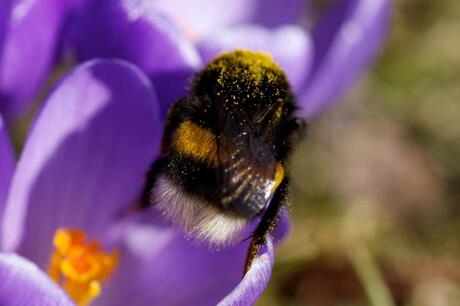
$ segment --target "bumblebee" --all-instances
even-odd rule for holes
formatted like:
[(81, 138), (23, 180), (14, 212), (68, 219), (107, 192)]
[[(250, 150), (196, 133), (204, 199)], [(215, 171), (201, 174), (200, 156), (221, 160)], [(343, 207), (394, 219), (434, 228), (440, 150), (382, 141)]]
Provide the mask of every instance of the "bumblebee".
[(287, 78), (282, 70), (267, 53), (238, 50), (219, 55), (192, 79), (189, 95), (173, 104), (166, 119), (160, 157), (150, 169), (141, 205), (145, 207), (155, 207), (174, 223), (184, 228), (187, 233), (216, 246), (234, 243), (241, 240), (246, 228), (254, 221), (259, 222), (251, 237), (245, 268), (246, 272), (275, 224), (281, 207), (287, 203), (289, 181), (284, 169), (292, 147), (304, 123), (295, 116), (296, 106)]

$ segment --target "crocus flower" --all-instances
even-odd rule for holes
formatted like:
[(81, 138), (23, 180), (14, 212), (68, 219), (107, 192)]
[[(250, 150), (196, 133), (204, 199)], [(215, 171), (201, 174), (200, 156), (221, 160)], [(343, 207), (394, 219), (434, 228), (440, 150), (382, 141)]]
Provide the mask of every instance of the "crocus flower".
[[(170, 104), (186, 94), (186, 83), (192, 74), (219, 52), (237, 47), (269, 51), (284, 68), (298, 98), (301, 114), (308, 117), (317, 113), (354, 80), (377, 51), (385, 32), (389, 3), (385, 0), (343, 0), (323, 16), (310, 34), (296, 24), (300, 1), (233, 1), (224, 5), (225, 14), (219, 13), (216, 1), (200, 0), (200, 11), (186, 1), (178, 1), (100, 0), (92, 1), (18, 0), (8, 5), (9, 13), (0, 14), (0, 63), (12, 63), (0, 66), (0, 76), (11, 81), (0, 83), (0, 111), (10, 120), (18, 115), (30, 102), (53, 65), (56, 53), (63, 53), (62, 46), (74, 46), (78, 61), (92, 60), (78, 67), (62, 80), (45, 102), (26, 141), (13, 177), (2, 216), (0, 243), (1, 251), (18, 253), (27, 260), (8, 254), (0, 258), (0, 280), (5, 274), (8, 286), (0, 287), (0, 302), (15, 305), (31, 305), (31, 301), (52, 301), (47, 304), (66, 305), (71, 299), (82, 305), (92, 300), (94, 305), (216, 305), (252, 305), (268, 283), (273, 263), (273, 244), (286, 235), (288, 224), (283, 217), (247, 274), (241, 280), (247, 241), (221, 250), (210, 250), (208, 246), (186, 240), (182, 231), (172, 226), (154, 213), (127, 218), (122, 213), (138, 196), (143, 187), (146, 171), (157, 155), (164, 116)], [(46, 33), (46, 41), (37, 33), (35, 45), (44, 44), (35, 52), (12, 52), (22, 47), (24, 35), (37, 31)], [(70, 11), (75, 16), (70, 27), (71, 42), (63, 43), (63, 21)], [(19, 288), (27, 288), (27, 302), (19, 295), (10, 294)], [(268, 3), (269, 10), (260, 14), (261, 3)], [(37, 62), (34, 72), (27, 76), (27, 68)], [(47, 26), (37, 26), (36, 20), (46, 20)], [(65, 294), (51, 279), (65, 289)], [(100, 59), (95, 58), (120, 58), (124, 60)], [(180, 11), (174, 9), (174, 5), (181, 5)], [(208, 9), (207, 18), (200, 15)], [(23, 79), (19, 73), (24, 70), (26, 75)]]

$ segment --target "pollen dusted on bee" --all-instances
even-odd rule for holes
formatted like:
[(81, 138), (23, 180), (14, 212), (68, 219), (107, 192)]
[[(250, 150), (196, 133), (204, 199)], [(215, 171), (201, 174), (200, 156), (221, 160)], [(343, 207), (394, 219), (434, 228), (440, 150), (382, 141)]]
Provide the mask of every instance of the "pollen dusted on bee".
[(211, 72), (218, 71), (217, 83), (222, 87), (216, 94), (219, 96), (229, 92), (233, 101), (238, 104), (240, 100), (264, 98), (265, 92), (267, 90), (266, 86), (260, 86), (265, 83), (274, 89), (269, 91), (276, 96), (281, 96), (286, 93), (284, 88), (280, 89), (279, 83), (287, 83), (286, 77), (283, 71), (273, 59), (270, 54), (263, 52), (256, 52), (245, 50), (236, 50), (232, 52), (225, 52), (217, 57), (207, 66), (203, 72), (205, 74)]

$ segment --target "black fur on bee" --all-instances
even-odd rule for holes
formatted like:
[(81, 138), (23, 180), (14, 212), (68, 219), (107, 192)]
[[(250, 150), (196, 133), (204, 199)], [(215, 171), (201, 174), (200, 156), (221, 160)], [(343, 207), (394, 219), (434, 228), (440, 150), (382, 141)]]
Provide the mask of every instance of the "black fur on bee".
[(175, 223), (181, 226), (190, 234), (213, 245), (220, 245), (242, 240), (245, 228), (254, 220), (260, 220), (252, 236), (245, 267), (246, 272), (275, 224), (280, 208), (287, 203), (288, 181), (284, 169), (292, 148), (304, 126), (303, 121), (295, 116), (296, 106), (288, 81), (284, 73), (269, 55), (259, 52), (236, 50), (219, 56), (194, 77), (191, 86), (190, 95), (176, 102), (169, 111), (164, 132), (161, 157), (155, 162), (149, 172), (141, 206), (146, 207), (154, 206)]

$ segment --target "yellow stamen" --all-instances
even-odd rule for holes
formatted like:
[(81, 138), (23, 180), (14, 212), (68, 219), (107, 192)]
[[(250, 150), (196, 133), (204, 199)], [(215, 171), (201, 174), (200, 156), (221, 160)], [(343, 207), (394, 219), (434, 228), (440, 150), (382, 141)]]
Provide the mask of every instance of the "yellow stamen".
[(106, 253), (97, 241), (87, 241), (85, 235), (82, 231), (75, 229), (60, 229), (56, 231), (53, 241), (55, 249), (51, 257), (48, 272), (51, 278), (66, 291), (73, 300), (80, 306), (88, 305), (101, 293), (101, 283), (108, 279), (118, 265), (119, 256), (117, 252)]

